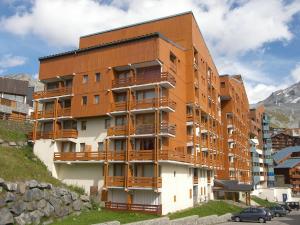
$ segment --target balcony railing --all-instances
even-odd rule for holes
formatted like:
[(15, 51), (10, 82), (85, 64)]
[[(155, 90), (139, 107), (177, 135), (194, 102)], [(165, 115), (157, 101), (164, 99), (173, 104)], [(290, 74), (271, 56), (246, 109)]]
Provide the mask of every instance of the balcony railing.
[(130, 160), (154, 160), (154, 150), (132, 150), (134, 151), (130, 151), (129, 154)]
[(57, 160), (62, 161), (85, 161), (94, 160), (96, 161), (105, 160), (105, 152), (55, 152), (54, 155), (54, 160), (57, 161)]
[(183, 162), (188, 163), (192, 163), (194, 162), (194, 158), (193, 155), (187, 154), (183, 152), (177, 151), (165, 150), (161, 150), (159, 153), (159, 159), (162, 160), (167, 160)]
[(124, 176), (109, 176), (105, 179), (108, 179), (106, 180), (107, 182), (107, 186), (118, 187), (124, 187), (125, 184), (125, 180)]
[(137, 125), (135, 129), (135, 134), (139, 135), (144, 134), (154, 134), (155, 132), (155, 125), (153, 124), (139, 124), (141, 125)]
[(125, 151), (119, 151), (121, 152), (113, 151), (108, 151), (107, 154), (107, 159), (111, 161), (124, 161), (125, 159)]
[(54, 133), (51, 131), (47, 132), (45, 131), (41, 132), (43, 131), (37, 131), (36, 134), (36, 139), (53, 139), (54, 135), (53, 137)]
[(120, 126), (111, 127), (109, 128), (107, 134), (108, 132), (108, 136), (117, 136), (128, 135), (129, 133), (132, 134), (132, 130), (131, 132), (130, 130), (128, 134), (128, 126), (124, 125), (120, 125)]
[(2, 105), (13, 108), (16, 108), (16, 103), (17, 105), (16, 101), (3, 98), (0, 98), (0, 105)]
[(105, 202), (105, 208), (112, 210), (121, 211), (134, 211), (146, 213), (160, 215), (162, 214), (162, 206), (160, 205), (153, 205), (135, 204), (118, 203), (114, 202)]
[(163, 82), (168, 82), (175, 86), (176, 82), (174, 76), (167, 72), (163, 72), (160, 76), (155, 76), (149, 77), (138, 75), (135, 77), (122, 78), (116, 79), (112, 81), (112, 87), (114, 88), (118, 88), (122, 87), (138, 85), (154, 83)]
[(173, 110), (175, 110), (176, 106), (176, 102), (166, 97), (163, 97), (159, 99), (155, 98), (151, 98), (139, 100), (135, 100), (135, 101), (133, 104), (132, 109), (144, 109), (151, 108), (164, 107), (168, 107), (172, 109)]
[(174, 124), (170, 124), (166, 122), (162, 122), (160, 126), (160, 133), (167, 133), (172, 135), (176, 135), (176, 125)]
[(123, 102), (115, 102), (111, 104), (112, 111), (126, 111), (127, 109), (127, 102), (125, 101), (121, 101)]
[(62, 129), (64, 130), (60, 130), (56, 132), (56, 138), (77, 138), (78, 136), (78, 131), (74, 129)]
[(198, 184), (198, 176), (194, 176), (193, 179), (193, 184)]
[(68, 95), (72, 94), (72, 88), (68, 87), (63, 87), (65, 88), (58, 88), (49, 90), (39, 91), (34, 93), (33, 96), (34, 99), (45, 98), (53, 97), (58, 96)]
[(149, 188), (161, 188), (162, 181), (160, 177), (156, 178), (152, 177), (129, 177), (128, 180), (128, 186), (131, 187)]
[(66, 107), (68, 108), (60, 108), (57, 113), (58, 117), (72, 116), (71, 115), (71, 107)]

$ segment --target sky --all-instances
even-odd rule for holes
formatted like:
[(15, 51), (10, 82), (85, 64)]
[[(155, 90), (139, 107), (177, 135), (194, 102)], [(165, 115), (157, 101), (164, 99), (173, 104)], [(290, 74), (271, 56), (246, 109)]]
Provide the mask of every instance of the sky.
[(300, 0), (0, 0), (0, 75), (19, 73), (28, 73), (37, 78), (39, 65), (38, 58), (44, 56), (78, 48), (79, 37), (84, 35), (135, 23), (189, 11), (193, 12), (220, 74), (242, 74), (250, 103), (254, 103), (264, 99), (277, 90), (285, 88), (294, 83), (300, 81)]

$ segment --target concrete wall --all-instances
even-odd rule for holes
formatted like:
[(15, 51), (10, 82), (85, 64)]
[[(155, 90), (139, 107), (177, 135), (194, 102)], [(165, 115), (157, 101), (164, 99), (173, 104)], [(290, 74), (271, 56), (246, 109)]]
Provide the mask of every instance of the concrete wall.
[[(193, 205), (193, 192), (190, 199), (190, 190), (193, 191), (193, 176), (192, 169), (185, 165), (167, 164), (162, 164), (161, 167), (162, 186), (161, 190), (162, 194), (161, 198), (162, 206), (162, 215), (166, 214), (170, 212), (174, 212), (180, 210), (194, 206)], [(177, 199), (174, 202), (174, 196)], [(174, 172), (176, 173), (174, 177)]]
[(292, 192), (290, 188), (284, 187), (278, 187), (274, 188), (263, 188), (259, 189), (252, 193), (252, 194), (257, 196), (263, 199), (267, 199), (268, 201), (277, 202), (283, 202), (283, 194), (287, 194), (287, 201), (293, 201)]

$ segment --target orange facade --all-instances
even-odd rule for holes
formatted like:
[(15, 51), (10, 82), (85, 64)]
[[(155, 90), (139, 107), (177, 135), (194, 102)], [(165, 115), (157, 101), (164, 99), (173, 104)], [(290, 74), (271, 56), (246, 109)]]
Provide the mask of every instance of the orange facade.
[(220, 76), (221, 94), (221, 104), (223, 136), (223, 147), (225, 154), (225, 170), (219, 173), (221, 178), (228, 179), (237, 180), (241, 182), (250, 183), (251, 181), (251, 161), (250, 163), (251, 158), (249, 148), (249, 126), (248, 122), (249, 108), (249, 104), (242, 78), (238, 75), (229, 76), (229, 75)]

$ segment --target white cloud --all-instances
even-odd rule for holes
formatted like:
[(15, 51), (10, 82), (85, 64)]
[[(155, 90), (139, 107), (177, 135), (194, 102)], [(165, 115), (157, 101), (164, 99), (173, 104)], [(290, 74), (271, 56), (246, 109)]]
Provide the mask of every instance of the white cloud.
[(10, 68), (22, 65), (26, 63), (26, 58), (21, 56), (16, 56), (9, 54), (7, 54), (0, 57), (0, 73), (2, 73), (8, 68)]
[(300, 63), (298, 63), (295, 68), (291, 71), (291, 75), (295, 82), (300, 82)]

